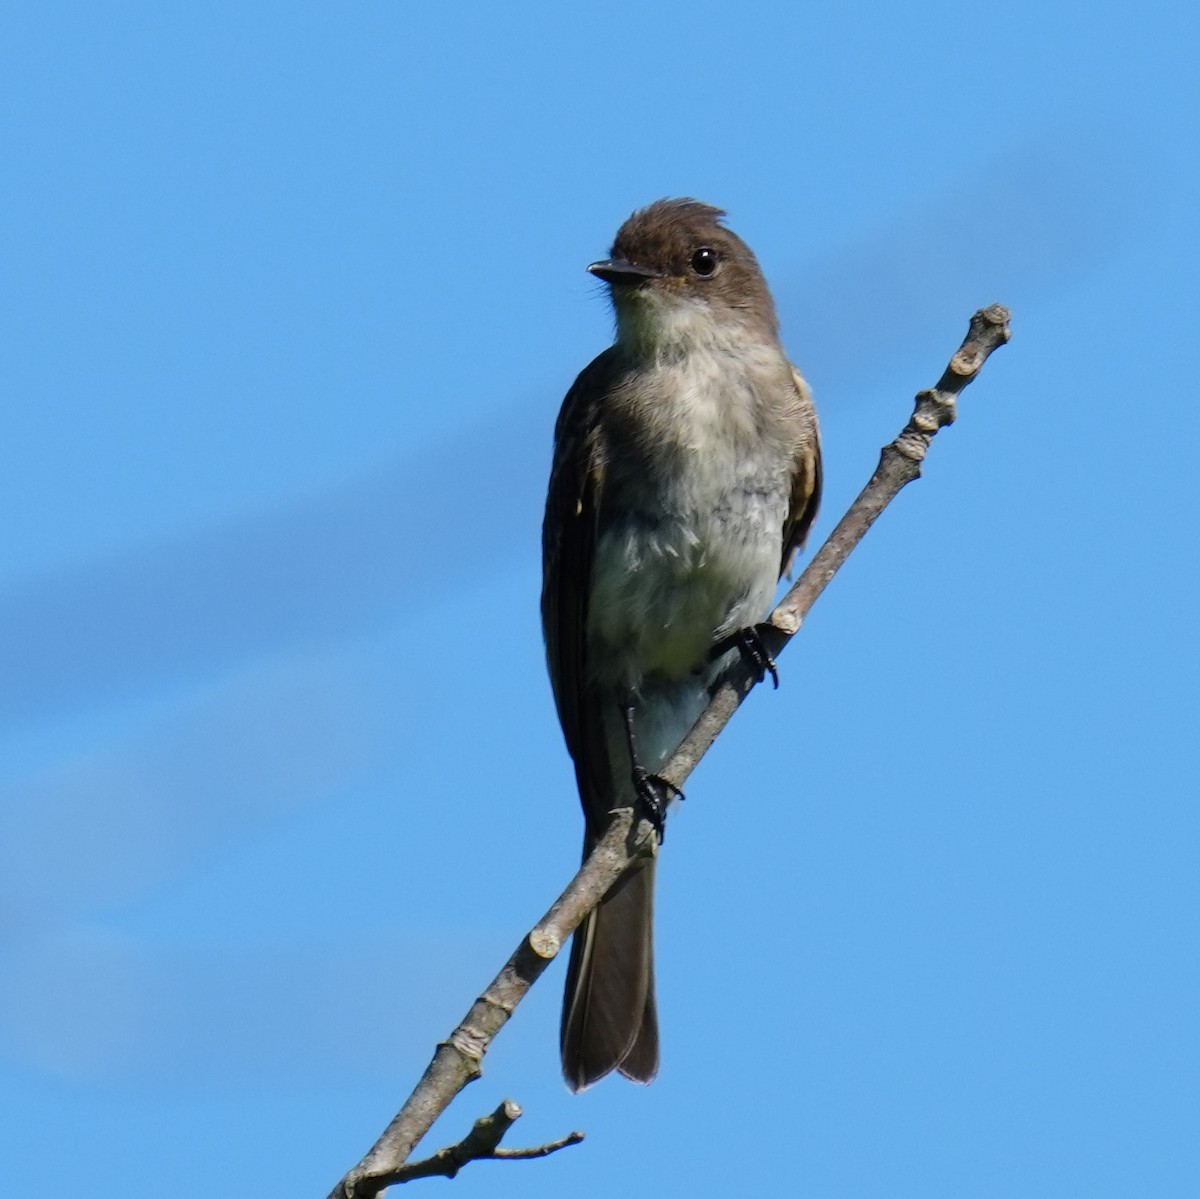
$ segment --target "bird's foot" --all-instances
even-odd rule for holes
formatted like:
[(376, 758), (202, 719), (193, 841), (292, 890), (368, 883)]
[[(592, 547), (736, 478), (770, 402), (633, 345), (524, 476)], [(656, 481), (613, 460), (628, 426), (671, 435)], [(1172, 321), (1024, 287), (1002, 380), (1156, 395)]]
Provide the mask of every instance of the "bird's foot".
[(632, 778), (636, 795), (635, 816), (649, 821), (654, 828), (661, 845), (665, 835), (665, 822), (668, 804), (674, 797), (681, 801), (685, 798), (682, 790), (662, 777), (651, 773), (638, 764), (633, 770)]
[(715, 658), (733, 648), (738, 649), (744, 660), (748, 662), (755, 674), (757, 683), (762, 683), (768, 675), (772, 678), (774, 690), (779, 688), (779, 679), (776, 662), (769, 652), (760, 630), (765, 626), (760, 625), (742, 628), (721, 641), (714, 647), (713, 654)]

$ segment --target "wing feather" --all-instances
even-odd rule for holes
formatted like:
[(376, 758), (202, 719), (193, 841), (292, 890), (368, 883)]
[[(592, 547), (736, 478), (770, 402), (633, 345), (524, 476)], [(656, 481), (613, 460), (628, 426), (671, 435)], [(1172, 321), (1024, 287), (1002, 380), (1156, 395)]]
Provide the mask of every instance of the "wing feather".
[(596, 417), (611, 375), (610, 356), (606, 351), (582, 372), (566, 395), (555, 429), (555, 449), (543, 529), (543, 571), (542, 618), (549, 673), (564, 737), (573, 760), (585, 814), (602, 829), (607, 816), (609, 766), (603, 740), (603, 722), (595, 708), (598, 700), (588, 682), (587, 649), (588, 600), (605, 471), (605, 449), (601, 437), (601, 423)]
[(803, 547), (818, 512), (823, 482), (820, 435), (810, 387), (797, 369), (793, 365), (792, 373), (806, 421), (802, 436), (797, 439), (794, 452), (790, 509), (784, 528), (780, 574), (790, 574), (795, 558)]

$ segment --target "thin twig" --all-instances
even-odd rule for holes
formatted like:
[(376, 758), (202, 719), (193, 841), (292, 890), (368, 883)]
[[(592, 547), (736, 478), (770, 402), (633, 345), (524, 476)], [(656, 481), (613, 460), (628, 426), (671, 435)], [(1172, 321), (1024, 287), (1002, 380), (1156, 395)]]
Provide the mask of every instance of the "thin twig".
[(390, 1173), (380, 1175), (376, 1181), (380, 1188), (422, 1178), (439, 1176), (453, 1178), (464, 1165), (477, 1160), (522, 1160), (543, 1157), (569, 1146), (580, 1143), (584, 1138), (584, 1133), (575, 1131), (555, 1141), (533, 1147), (516, 1149), (499, 1147), (499, 1143), (522, 1113), (522, 1108), (515, 1102), (506, 1098), (492, 1114), (476, 1120), (470, 1132), (458, 1143), (443, 1148), (429, 1158), (403, 1164)]
[(491, 1155), (498, 1160), (524, 1160), (544, 1157), (563, 1148), (580, 1143), (585, 1139), (585, 1133), (576, 1130), (559, 1139), (540, 1146), (519, 1149), (499, 1148)]
[[(480, 1076), (482, 1058), (496, 1034), (581, 921), (637, 857), (657, 852), (656, 834), (648, 821), (633, 822), (630, 810), (618, 811), (609, 829), (556, 902), (522, 942), (446, 1042), (442, 1042), (414, 1091), (371, 1150), (334, 1188), (329, 1199), (374, 1199), (382, 1189), (398, 1181), (412, 1150), (461, 1089)], [(1009, 311), (998, 304), (974, 313), (966, 338), (934, 388), (918, 393), (912, 418), (894, 441), (884, 448), (875, 473), (762, 629), (771, 656), (777, 656), (801, 626), (810, 608), (878, 516), (905, 485), (917, 478), (934, 434), (954, 420), (957, 396), (976, 377), (991, 352), (1009, 340)], [(680, 788), (757, 680), (750, 665), (738, 659), (714, 690), (710, 704), (660, 774), (669, 784)], [(542, 1156), (541, 1151), (495, 1151), (494, 1156)]]

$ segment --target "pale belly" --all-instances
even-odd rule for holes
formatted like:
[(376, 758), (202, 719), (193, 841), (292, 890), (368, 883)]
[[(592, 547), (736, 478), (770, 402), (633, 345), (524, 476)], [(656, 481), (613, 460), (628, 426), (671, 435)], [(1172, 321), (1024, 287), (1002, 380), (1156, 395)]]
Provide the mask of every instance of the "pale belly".
[(594, 683), (636, 687), (646, 678), (677, 679), (704, 671), (712, 660), (712, 647), (733, 632), (762, 620), (768, 612), (777, 584), (786, 502), (782, 494), (742, 491), (725, 494), (717, 507), (703, 511), (690, 510), (654, 521), (638, 515), (616, 520), (600, 535), (593, 564), (588, 627), (588, 662)]

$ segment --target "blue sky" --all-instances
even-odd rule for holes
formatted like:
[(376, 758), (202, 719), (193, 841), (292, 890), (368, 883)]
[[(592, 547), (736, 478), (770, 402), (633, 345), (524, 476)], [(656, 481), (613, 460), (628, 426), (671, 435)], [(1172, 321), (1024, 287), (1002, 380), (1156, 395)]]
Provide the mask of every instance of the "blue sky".
[(729, 1194), (847, 1197), (1184, 1195), (1199, 1190), (1197, 888), (1194, 316), (1200, 267), (1194, 10), (1180, 5), (883, 5), (687, 5), (89, 4), (48, 1), (5, 8), (0, 489), (0, 1049), (0, 1184), (13, 1195), (55, 1176), (109, 1197), (146, 1172), (199, 1199), (262, 1176), (278, 1194), (322, 1194), (375, 1138), (442, 1037), (575, 867), (580, 818), (544, 675), (537, 615), (539, 529), (552, 423), (565, 387), (610, 336), (603, 291), (584, 272), (631, 209), (663, 195), (693, 195), (727, 208), (773, 282), (789, 349), (815, 386), (826, 443), (825, 535), (983, 303), (1010, 304), (1015, 336), (964, 398), (960, 420), (830, 588), (782, 662), (783, 688), (754, 695), (691, 783), (663, 857), (658, 930), (664, 1069), (652, 1088), (609, 1082), (571, 1098), (557, 1077), (558, 966), (534, 991), (433, 1139), (444, 1144), (507, 1095), (526, 1107), (514, 1145), (586, 1129), (586, 1144), (538, 1164), (473, 1166), (453, 1184), (458, 1195)]

